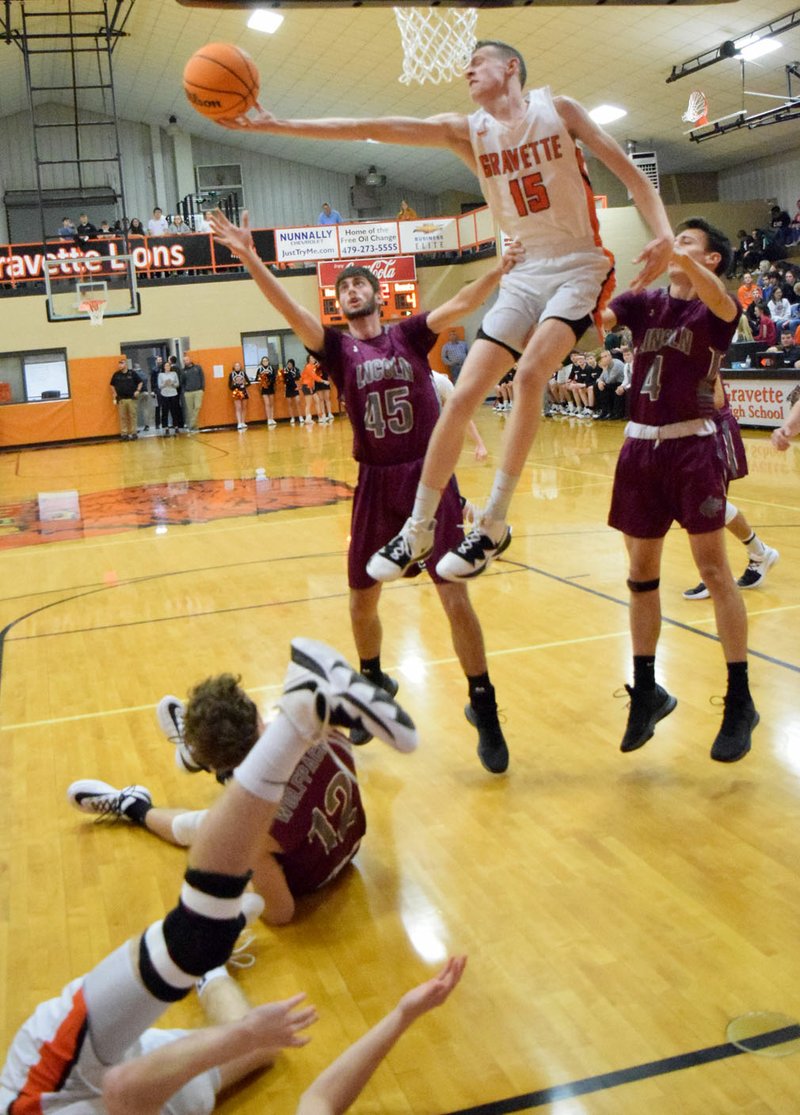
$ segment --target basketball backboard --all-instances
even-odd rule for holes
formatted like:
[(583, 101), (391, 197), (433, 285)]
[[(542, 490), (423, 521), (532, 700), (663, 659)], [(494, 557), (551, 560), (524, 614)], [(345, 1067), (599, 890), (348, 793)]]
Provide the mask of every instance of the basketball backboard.
[(46, 259), (44, 273), (47, 298), (46, 308), (48, 321), (90, 320), (97, 311), (97, 304), (102, 303), (102, 317), (139, 315), (141, 310), (136, 277), (136, 270), (130, 255), (109, 256), (85, 258), (76, 256), (68, 259)]

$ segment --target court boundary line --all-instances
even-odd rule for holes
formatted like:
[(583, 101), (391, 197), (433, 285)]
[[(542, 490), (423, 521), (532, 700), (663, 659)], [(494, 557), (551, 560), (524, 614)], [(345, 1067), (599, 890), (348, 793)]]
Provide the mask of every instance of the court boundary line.
[[(452, 1112), (448, 1115), (502, 1115), (529, 1110), (563, 1100), (611, 1089), (626, 1084), (654, 1078), (674, 1072), (735, 1057), (752, 1051), (743, 1049), (729, 1042), (599, 1074), (498, 1101), (491, 1101)], [(800, 1038), (800, 1025), (795, 1024), (746, 1039), (752, 1044), (754, 1052)]]

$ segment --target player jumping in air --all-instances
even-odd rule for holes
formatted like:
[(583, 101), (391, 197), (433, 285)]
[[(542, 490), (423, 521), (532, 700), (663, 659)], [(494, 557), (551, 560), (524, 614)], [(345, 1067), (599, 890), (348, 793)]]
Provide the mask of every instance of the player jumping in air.
[[(386, 328), (380, 320), (380, 289), (376, 275), (362, 267), (346, 267), (336, 278), (337, 297), (348, 324), (347, 332), (323, 327), (314, 315), (294, 300), (257, 256), (245, 217), (242, 229), (234, 227), (219, 210), (210, 216), (215, 237), (236, 253), (261, 290), (309, 351), (319, 358), (345, 402), (354, 433), (353, 454), (359, 464), (359, 476), (353, 502), (351, 538), (348, 560), (351, 623), (362, 672), (393, 695), (398, 683), (383, 672), (380, 661), (382, 630), (378, 607), (382, 586), (366, 567), (369, 554), (382, 537), (401, 526), (419, 478), (425, 452), (440, 411), (427, 358), (439, 334), (478, 308), (524, 253), (516, 242), (510, 246), (500, 263), (431, 313), (414, 315)], [(447, 584), (432, 567), (430, 572), (449, 622), (453, 644), (469, 685), (469, 700), (464, 714), (478, 731), (478, 755), (485, 769), (500, 774), (508, 767), (508, 750), (498, 718), (494, 688), (489, 677), (481, 625), (469, 599), (466, 584)], [(420, 561), (431, 556), (431, 567), (463, 538), (461, 505), (456, 481), (450, 474), (436, 531), (431, 534), (429, 546), (406, 568), (410, 576), (420, 572)]]
[(489, 391), (516, 362), (515, 405), (508, 420), (501, 462), (488, 501), (472, 531), (437, 563), (437, 574), (448, 581), (478, 575), (510, 542), (507, 511), (538, 428), (545, 384), (611, 295), (614, 259), (601, 245), (592, 193), (578, 142), (585, 144), (626, 186), (654, 237), (635, 262), (643, 265), (631, 288), (639, 291), (663, 272), (670, 257), (673, 236), (666, 213), (655, 189), (610, 136), (596, 125), (581, 105), (544, 87), (524, 93), (527, 68), (518, 50), (502, 42), (479, 41), (464, 75), (477, 109), (471, 116), (447, 113), (423, 119), (412, 118), (280, 120), (256, 106), (251, 115), (217, 122), (232, 128), (327, 140), (364, 140), (448, 148), (476, 173), (493, 217), (508, 236), (518, 239), (526, 249), (526, 262), (504, 276), (496, 304), (489, 311), (464, 363), (455, 392), (429, 443), (410, 517), (397, 535), (369, 559), (368, 571), (375, 580), (393, 580), (431, 549), (438, 505), (457, 463), (468, 422)]

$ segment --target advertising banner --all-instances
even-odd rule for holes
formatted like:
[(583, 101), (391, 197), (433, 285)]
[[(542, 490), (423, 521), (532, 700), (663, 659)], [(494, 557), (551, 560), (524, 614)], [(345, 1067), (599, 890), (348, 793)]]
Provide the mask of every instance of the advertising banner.
[(287, 262), (307, 260), (333, 259), (338, 257), (337, 225), (321, 226), (275, 229), (275, 247), (277, 262)]
[(741, 426), (765, 426), (778, 428), (784, 424), (794, 402), (800, 395), (800, 368), (796, 378), (777, 379), (773, 380), (736, 378), (725, 380), (732, 412)]
[[(387, 256), (379, 258), (359, 258), (356, 263), (371, 270), (381, 282), (412, 282), (416, 280), (416, 265), (413, 257), (405, 256)], [(357, 261), (351, 260), (337, 260), (318, 264), (318, 280), (321, 288), (334, 286), (336, 278), (340, 271)]]
[(441, 251), (457, 251), (459, 247), (457, 222), (454, 218), (414, 220), (399, 223), (400, 247), (404, 253), (419, 253)]
[(339, 236), (339, 254), (341, 258), (362, 257), (372, 255), (397, 254), (400, 249), (397, 222), (361, 222), (357, 224), (343, 224), (338, 226)]

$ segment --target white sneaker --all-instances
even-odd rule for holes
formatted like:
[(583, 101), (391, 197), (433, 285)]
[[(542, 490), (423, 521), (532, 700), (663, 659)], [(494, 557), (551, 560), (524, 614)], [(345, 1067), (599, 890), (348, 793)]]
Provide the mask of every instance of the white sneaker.
[(743, 574), (738, 578), (737, 583), (740, 588), (745, 589), (758, 587), (763, 583), (769, 570), (779, 559), (779, 552), (772, 547), (764, 546), (764, 556), (758, 559), (751, 558)]
[(417, 733), (412, 720), (387, 691), (354, 670), (337, 651), (323, 643), (304, 638), (295, 638), (291, 644), (291, 660), (287, 672), (280, 707), (301, 735), (311, 739), (322, 737), (329, 726), (348, 729), (359, 729), (379, 738), (400, 752), (412, 752), (417, 746)]
[(267, 422), (268, 427), (275, 427), (277, 426), (277, 422), (275, 420), (271, 419)]
[(436, 565), (436, 573), (446, 581), (460, 581), (474, 578), (484, 571), (493, 560), (507, 549), (510, 544), (512, 535), (511, 528), (503, 521), (495, 522), (484, 519), (479, 519), (460, 545), (444, 555)]
[[(290, 419), (290, 425), (293, 426), (295, 425), (295, 419), (296, 418), (292, 417)], [(302, 418), (300, 421), (302, 422)]]
[(414, 563), (422, 561), (430, 555), (433, 545), (436, 520), (418, 521), (409, 518), (399, 533), (377, 552), (372, 555), (367, 564), (367, 574), (377, 581), (385, 582), (397, 579)]
[(175, 748), (175, 761), (177, 768), (187, 773), (195, 773), (207, 769), (193, 758), (191, 751), (185, 742), (184, 729), (184, 721), (185, 705), (180, 699), (172, 695), (164, 695), (156, 707), (156, 716), (158, 725), (164, 736)]
[(100, 780), (85, 779), (72, 783), (67, 791), (68, 799), (73, 806), (83, 813), (120, 818), (126, 817), (126, 808), (137, 801), (152, 805), (152, 798), (148, 789), (138, 785), (132, 785), (122, 789), (117, 789)]

